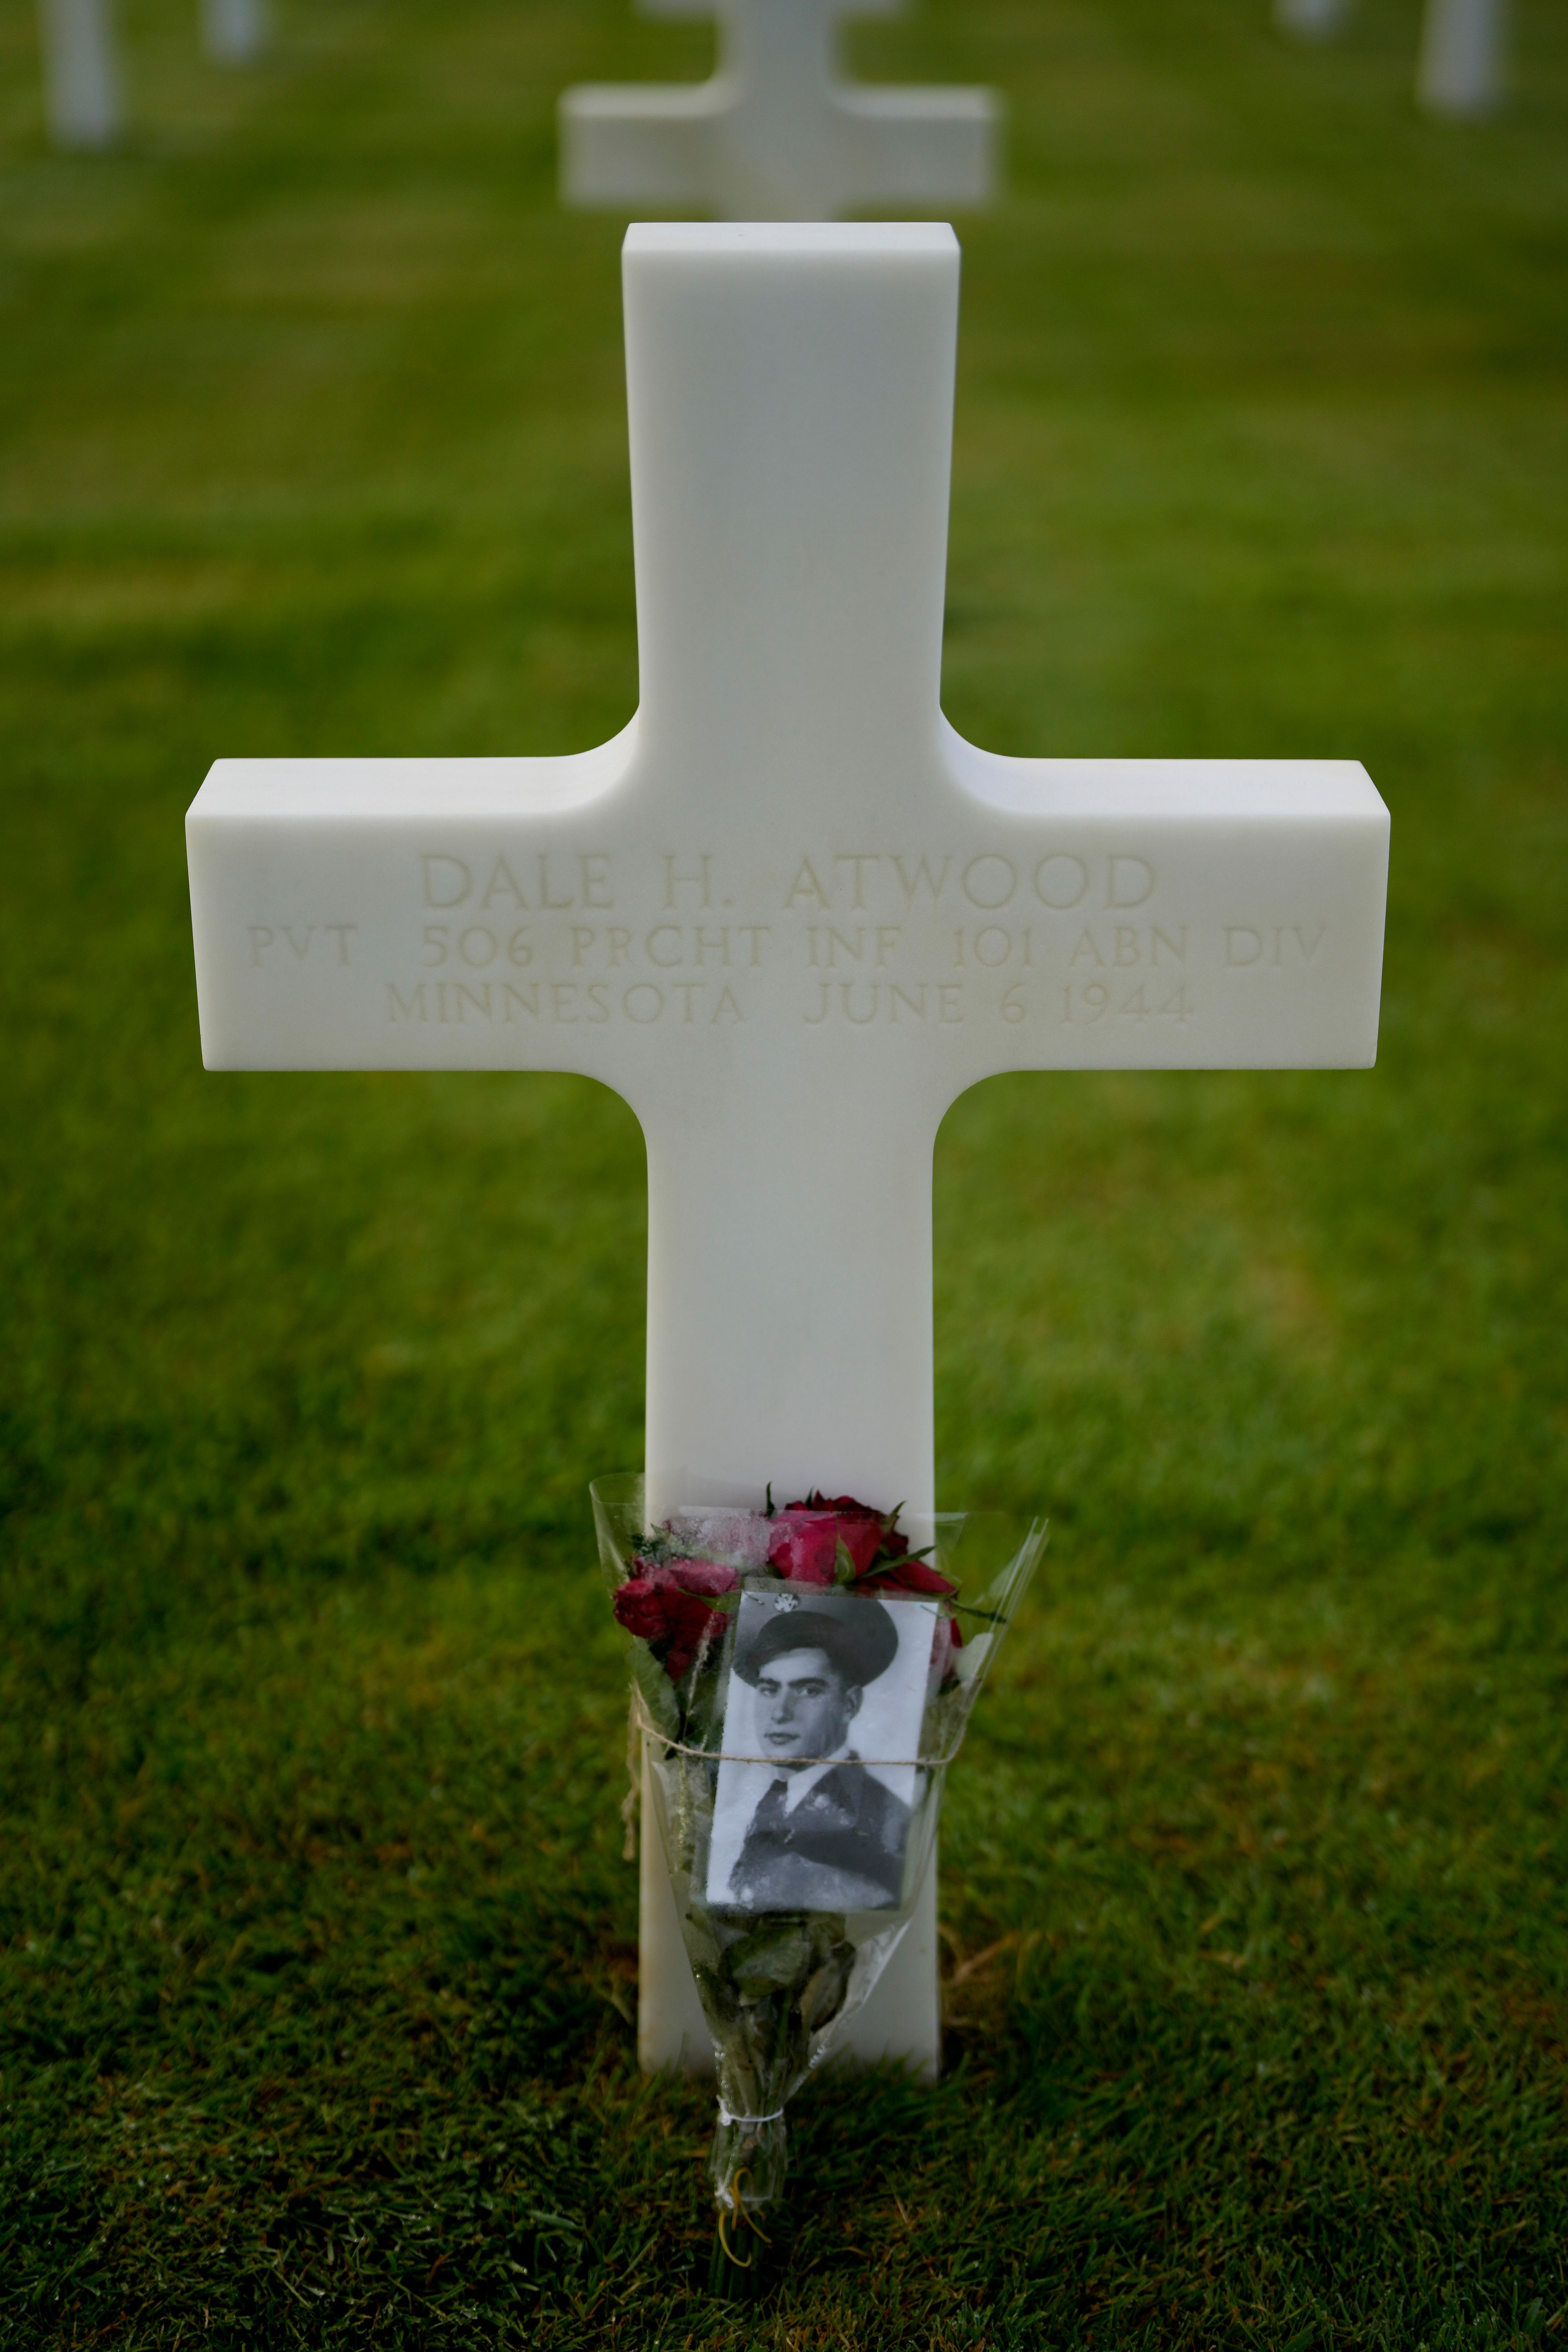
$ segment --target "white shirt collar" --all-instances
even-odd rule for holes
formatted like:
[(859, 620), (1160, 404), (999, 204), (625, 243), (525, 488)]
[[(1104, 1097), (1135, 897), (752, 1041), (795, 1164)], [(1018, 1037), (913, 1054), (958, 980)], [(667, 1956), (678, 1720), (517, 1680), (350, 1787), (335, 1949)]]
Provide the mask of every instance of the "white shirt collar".
[(841, 1762), (853, 1759), (854, 1752), (846, 1741), (828, 1759), (797, 1772), (784, 1775), (785, 1782), (784, 1809), (787, 1816), (792, 1813), (803, 1800), (828, 1773)]

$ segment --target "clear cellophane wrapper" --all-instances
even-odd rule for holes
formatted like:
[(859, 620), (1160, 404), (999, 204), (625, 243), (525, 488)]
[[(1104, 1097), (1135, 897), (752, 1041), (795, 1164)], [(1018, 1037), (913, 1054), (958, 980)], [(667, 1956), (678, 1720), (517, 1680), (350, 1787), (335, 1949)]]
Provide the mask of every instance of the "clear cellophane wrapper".
[[(869, 1910), (752, 1909), (710, 1899), (710, 1861), (740, 1599), (748, 1591), (773, 1596), (793, 1590), (768, 1567), (768, 1540), (779, 1519), (730, 1502), (688, 1501), (648, 1526), (643, 1477), (629, 1474), (598, 1479), (591, 1488), (602, 1568), (614, 1593), (654, 1541), (690, 1559), (721, 1563), (737, 1572), (693, 1660), (677, 1681), (645, 1642), (629, 1635), (633, 1722), (642, 1740), (658, 1836), (716, 2058), (719, 2116), (709, 2165), (722, 2220), (765, 2207), (782, 2193), (786, 2159), (785, 2106), (791, 2096), (838, 2052), (905, 1933), (932, 1857), (946, 1769), (961, 1743), (969, 1715), (1045, 1543), (1044, 1523), (998, 1513), (902, 1514), (899, 1524), (914, 1549), (957, 1589), (940, 1609), (962, 1637), (933, 1663), (916, 1747), (896, 1760), (912, 1792), (898, 1898)], [(893, 1609), (915, 1597), (882, 1591), (875, 1598)]]

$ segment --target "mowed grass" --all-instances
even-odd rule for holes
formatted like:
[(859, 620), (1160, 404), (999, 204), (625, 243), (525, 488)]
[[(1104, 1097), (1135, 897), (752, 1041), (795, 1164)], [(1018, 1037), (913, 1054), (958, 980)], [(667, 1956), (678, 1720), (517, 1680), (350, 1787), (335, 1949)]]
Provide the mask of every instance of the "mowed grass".
[(1568, 26), (1548, 0), (1520, 0), (1517, 98), (1502, 119), (1469, 128), (1423, 122), (1409, 106), (1416, 0), (1366, 0), (1343, 43), (1292, 51), (1269, 30), (1264, 0), (925, 0), (902, 23), (858, 28), (857, 59), (894, 78), (991, 79), (1013, 110), (1009, 197), (968, 224), (946, 670), (948, 708), (966, 732), (1000, 750), (1364, 758), (1395, 814), (1383, 1054), (1365, 1073), (996, 1081), (959, 1102), (937, 1155), (939, 1444), (944, 1499), (1046, 1509), (1053, 1542), (949, 1791), (943, 1889), (950, 2024), (945, 2078), (932, 2092), (871, 2079), (817, 2087), (793, 2123), (796, 2196), (775, 2221), (768, 2296), (751, 2312), (706, 2299), (702, 2090), (634, 2065), (635, 1874), (620, 1860), (623, 1675), (592, 1561), (585, 1482), (640, 1454), (643, 1173), (630, 1114), (590, 1084), (539, 1077), (204, 1076), (198, 1058), (180, 817), (208, 762), (226, 752), (570, 751), (618, 727), (636, 699), (616, 250), (621, 226), (553, 203), (553, 100), (575, 79), (703, 68), (703, 28), (639, 22), (623, 0), (286, 0), (275, 59), (254, 77), (220, 77), (196, 53), (192, 0), (128, 0), (136, 134), (102, 160), (51, 156), (41, 142), (30, 11), (0, 17), (0, 761), (3, 775), (5, 1518), (0, 1650), (0, 2344), (32, 2352), (90, 2347), (1319, 2347), (1465, 2352), (1568, 2339), (1568, 1912), (1564, 1908)]

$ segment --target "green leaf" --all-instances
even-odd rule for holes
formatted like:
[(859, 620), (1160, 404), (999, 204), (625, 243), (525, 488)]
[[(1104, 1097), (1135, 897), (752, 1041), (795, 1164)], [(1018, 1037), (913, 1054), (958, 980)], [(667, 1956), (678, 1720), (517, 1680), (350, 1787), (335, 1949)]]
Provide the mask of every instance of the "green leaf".
[(812, 1937), (803, 1925), (793, 1921), (768, 1922), (737, 1939), (726, 1955), (727, 1973), (741, 1999), (752, 2000), (801, 1983), (813, 1969), (816, 1958)]

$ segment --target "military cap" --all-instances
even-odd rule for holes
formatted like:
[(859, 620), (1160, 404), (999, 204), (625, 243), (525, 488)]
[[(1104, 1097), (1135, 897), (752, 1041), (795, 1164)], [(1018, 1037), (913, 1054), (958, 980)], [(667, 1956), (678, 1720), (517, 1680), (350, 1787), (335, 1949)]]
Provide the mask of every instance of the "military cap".
[(806, 1649), (822, 1650), (850, 1685), (863, 1687), (886, 1671), (898, 1653), (898, 1633), (888, 1608), (866, 1595), (832, 1612), (810, 1606), (772, 1612), (759, 1631), (737, 1647), (734, 1669), (747, 1683), (755, 1685), (768, 1664), (786, 1653)]

